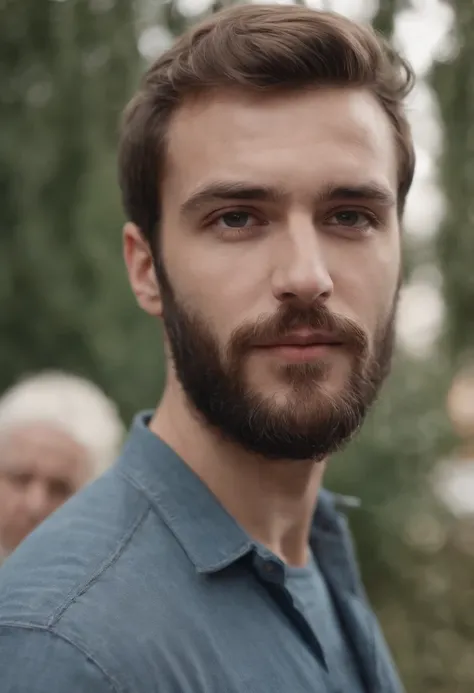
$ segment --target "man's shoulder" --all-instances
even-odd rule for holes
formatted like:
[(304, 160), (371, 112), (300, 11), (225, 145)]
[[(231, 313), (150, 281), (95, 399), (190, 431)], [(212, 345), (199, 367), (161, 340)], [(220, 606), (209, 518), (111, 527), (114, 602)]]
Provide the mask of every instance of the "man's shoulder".
[(74, 497), (32, 533), (4, 564), (0, 570), (0, 623), (27, 624), (43, 627), (54, 627), (73, 607), (77, 618), (81, 617), (78, 612), (91, 612), (86, 619), (100, 618), (96, 609), (99, 600), (104, 605), (113, 595), (113, 590), (104, 587), (118, 581), (125, 593), (130, 588), (138, 570), (146, 570), (146, 562), (149, 558), (149, 543), (142, 534), (153, 533), (157, 549), (154, 559), (155, 570), (161, 563), (164, 568), (169, 557), (163, 553), (169, 545), (169, 537), (161, 541), (160, 536), (170, 534), (144, 495), (113, 469)]
[[(53, 692), (67, 690), (121, 691), (118, 680), (134, 680), (131, 690), (139, 690), (135, 682), (143, 680), (143, 690), (150, 690), (150, 676), (170, 637), (177, 641), (180, 636), (173, 618), (187, 608), (182, 592), (194, 589), (196, 572), (183, 549), (161, 517), (159, 507), (116, 466), (72, 499), (38, 528), (0, 568), (0, 670), (10, 675), (12, 683), (8, 691), (29, 691), (24, 675), (21, 670), (22, 657), (31, 663), (33, 677), (44, 670), (44, 659), (53, 659), (60, 669), (51, 680), (54, 685), (37, 689)], [(62, 668), (65, 678), (85, 675), (83, 687), (62, 687)], [(148, 654), (153, 643), (153, 662)]]
[(87, 691), (98, 693), (123, 693), (120, 685), (94, 657), (67, 639), (59, 636), (47, 628), (4, 624), (0, 624), (0, 655), (1, 689), (2, 693), (65, 693), (80, 693)]

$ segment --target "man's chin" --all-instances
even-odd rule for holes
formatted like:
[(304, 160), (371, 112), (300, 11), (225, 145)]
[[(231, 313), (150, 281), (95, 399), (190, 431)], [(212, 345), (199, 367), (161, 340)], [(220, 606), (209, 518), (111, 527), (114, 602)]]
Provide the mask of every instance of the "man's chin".
[(283, 417), (293, 414), (298, 418), (298, 414), (303, 417), (318, 418), (327, 411), (331, 410), (340, 403), (344, 401), (348, 395), (348, 382), (341, 378), (328, 377), (320, 380), (312, 380), (308, 378), (297, 379), (290, 382), (285, 382), (277, 385), (273, 384), (256, 390), (255, 385), (247, 390), (252, 400), (256, 402), (261, 402), (264, 407)]
[(307, 436), (312, 434), (323, 426), (329, 425), (339, 408), (338, 402), (322, 394), (318, 398), (310, 397), (306, 398), (285, 392), (276, 392), (269, 398), (254, 399), (253, 413), (250, 418), (256, 420), (258, 419), (264, 423), (267, 430), (280, 430), (284, 436), (285, 431), (289, 434), (294, 433), (298, 435)]

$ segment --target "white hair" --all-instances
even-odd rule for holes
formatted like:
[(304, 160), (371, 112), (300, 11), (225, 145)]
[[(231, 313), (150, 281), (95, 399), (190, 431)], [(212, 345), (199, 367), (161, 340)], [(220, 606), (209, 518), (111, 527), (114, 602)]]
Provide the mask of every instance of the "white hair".
[(52, 425), (70, 436), (87, 450), (92, 462), (94, 476), (98, 476), (112, 464), (118, 453), (122, 443), (125, 431), (116, 406), (96, 385), (82, 378), (59, 371), (46, 371), (24, 379), (7, 391), (0, 400), (0, 433), (14, 428), (32, 423), (43, 423)]

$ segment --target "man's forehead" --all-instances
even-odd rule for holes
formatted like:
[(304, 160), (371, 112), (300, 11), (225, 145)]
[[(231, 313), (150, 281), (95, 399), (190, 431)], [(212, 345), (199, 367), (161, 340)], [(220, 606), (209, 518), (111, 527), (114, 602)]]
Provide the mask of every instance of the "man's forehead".
[[(208, 100), (196, 98), (182, 106), (171, 121), (168, 136), (168, 154), (165, 179), (171, 178), (188, 192), (198, 184), (203, 184), (203, 176), (216, 178), (232, 176), (245, 179), (250, 171), (277, 174), (280, 166), (286, 172), (293, 166), (311, 177), (321, 168), (337, 176), (339, 172), (349, 179), (351, 170), (360, 177), (360, 166), (373, 168), (367, 175), (373, 177), (378, 167), (396, 188), (397, 160), (394, 135), (388, 118), (372, 95), (365, 90), (344, 89), (326, 90), (259, 96), (230, 92), (208, 94)], [(300, 153), (305, 150), (306, 158), (291, 161), (291, 152)], [(338, 184), (336, 180), (326, 180), (325, 184)]]
[(0, 437), (0, 470), (4, 465), (20, 465), (29, 463), (38, 459), (38, 452), (44, 453), (48, 451), (48, 458), (50, 462), (53, 458), (76, 459), (88, 458), (86, 449), (58, 427), (57, 429), (47, 424), (35, 423), (29, 424), (19, 425), (1, 432)]
[[(299, 134), (297, 125), (312, 127), (315, 139), (325, 135), (317, 129), (324, 125), (333, 130), (351, 131), (353, 136), (364, 140), (375, 133), (376, 129), (383, 130), (384, 134), (391, 130), (390, 119), (376, 98), (369, 89), (361, 87), (322, 87), (288, 91), (256, 92), (241, 89), (209, 90), (185, 99), (172, 115), (168, 129), (168, 143), (174, 148), (185, 138), (203, 140), (213, 142), (221, 136), (235, 130), (236, 134), (253, 136), (269, 134), (274, 127), (283, 127), (287, 132), (287, 137), (291, 139)], [(211, 122), (216, 130), (202, 127)]]

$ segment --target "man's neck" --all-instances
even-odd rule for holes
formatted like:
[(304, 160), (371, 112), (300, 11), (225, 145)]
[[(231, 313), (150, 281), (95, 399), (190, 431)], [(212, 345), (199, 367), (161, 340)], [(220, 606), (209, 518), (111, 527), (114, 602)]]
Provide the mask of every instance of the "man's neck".
[(251, 537), (265, 546), (287, 563), (293, 565), (303, 565), (307, 562), (309, 532), (325, 465), (311, 461), (275, 460), (263, 459), (224, 439), (200, 421), (191, 411), (182, 393), (174, 388), (168, 388), (150, 423), (150, 430), (165, 441), (202, 480), (225, 508)]

